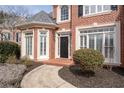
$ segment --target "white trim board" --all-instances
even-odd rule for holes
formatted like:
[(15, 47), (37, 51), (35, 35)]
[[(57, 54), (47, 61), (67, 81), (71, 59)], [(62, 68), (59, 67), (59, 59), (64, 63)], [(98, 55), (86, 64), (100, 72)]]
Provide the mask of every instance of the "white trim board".
[[(38, 47), (37, 52), (37, 60), (40, 61), (46, 60), (49, 59), (49, 30), (45, 29), (37, 29), (37, 49)], [(47, 42), (46, 45), (46, 56), (41, 56), (40, 53), (40, 32), (46, 32), (47, 36), (46, 41)]]
[(32, 32), (33, 33), (32, 42), (32, 55), (30, 56), (29, 57), (34, 60), (34, 33), (34, 29), (30, 29), (32, 30), (26, 30), (22, 31), (21, 38), (21, 57), (27, 56), (26, 55), (26, 47), (25, 43), (26, 45), (25, 37), (25, 33), (30, 32)]
[[(71, 34), (71, 31), (69, 30), (64, 30), (66, 31), (62, 30), (61, 31), (57, 31), (55, 34), (56, 38), (55, 36), (55, 58), (60, 58), (60, 52), (59, 53), (58, 55), (58, 49), (60, 51), (60, 37), (68, 37), (68, 57), (70, 60), (71, 56), (70, 57), (71, 48), (70, 50), (71, 46), (70, 48), (71, 44), (70, 45), (71, 41), (71, 38), (70, 40), (71, 36), (69, 34), (60, 36), (58, 36), (58, 32), (60, 34), (63, 32), (67, 33), (70, 32)], [(59, 39), (59, 49), (58, 46), (58, 37)]]

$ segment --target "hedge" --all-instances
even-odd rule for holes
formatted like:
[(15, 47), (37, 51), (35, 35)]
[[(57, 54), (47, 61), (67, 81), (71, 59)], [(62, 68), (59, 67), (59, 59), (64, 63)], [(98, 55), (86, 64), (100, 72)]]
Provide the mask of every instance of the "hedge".
[(13, 55), (14, 57), (15, 55), (18, 60), (20, 57), (20, 46), (16, 43), (9, 41), (0, 41), (0, 62), (3, 63), (8, 59), (8, 57)]

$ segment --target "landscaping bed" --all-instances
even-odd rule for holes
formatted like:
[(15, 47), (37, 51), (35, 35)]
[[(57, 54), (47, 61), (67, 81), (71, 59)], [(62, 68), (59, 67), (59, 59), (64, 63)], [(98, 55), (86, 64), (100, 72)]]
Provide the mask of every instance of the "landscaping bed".
[(29, 72), (38, 67), (39, 66), (44, 65), (42, 63), (38, 62), (32, 62), (34, 63), (30, 66), (28, 66), (24, 74), (25, 75)]
[(14, 64), (0, 63), (0, 88), (20, 88), (20, 84), (23, 77), (23, 76), (35, 68), (42, 65), (41, 63), (35, 63), (35, 61), (32, 65), (28, 66), (20, 64)]
[(124, 68), (117, 67), (113, 67), (112, 71), (109, 70), (105, 68), (101, 69), (99, 69), (96, 73), (95, 71), (95, 75), (90, 77), (87, 77), (86, 73), (83, 73), (79, 67), (73, 66), (69, 67), (64, 67), (61, 69), (60, 69), (58, 73), (61, 78), (75, 86), (79, 88), (123, 88), (124, 86)]

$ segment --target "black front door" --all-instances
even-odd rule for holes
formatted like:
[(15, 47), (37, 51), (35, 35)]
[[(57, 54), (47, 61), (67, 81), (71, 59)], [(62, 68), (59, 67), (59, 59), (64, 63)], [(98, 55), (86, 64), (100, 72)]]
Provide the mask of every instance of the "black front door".
[(60, 40), (60, 57), (64, 58), (68, 58), (68, 37), (61, 37)]

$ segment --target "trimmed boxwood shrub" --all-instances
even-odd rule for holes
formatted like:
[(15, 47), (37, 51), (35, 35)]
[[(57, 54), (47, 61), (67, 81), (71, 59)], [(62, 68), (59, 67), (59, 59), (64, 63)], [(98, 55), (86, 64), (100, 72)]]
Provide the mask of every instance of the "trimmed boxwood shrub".
[(73, 57), (73, 61), (74, 59), (75, 64), (79, 64), (81, 68), (82, 71), (94, 71), (98, 68), (101, 67), (104, 61), (104, 58), (102, 54), (98, 51), (92, 49), (88, 49), (84, 48), (86, 49), (80, 49), (74, 52)]
[(8, 41), (0, 41), (0, 62), (3, 63), (7, 60), (9, 56), (16, 56), (17, 59), (21, 58), (20, 57), (20, 46), (16, 43)]

